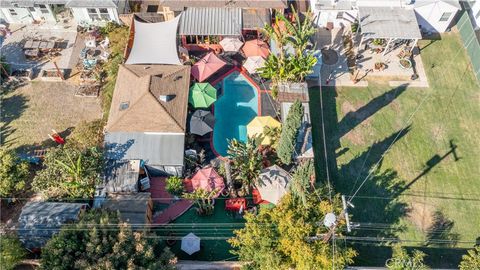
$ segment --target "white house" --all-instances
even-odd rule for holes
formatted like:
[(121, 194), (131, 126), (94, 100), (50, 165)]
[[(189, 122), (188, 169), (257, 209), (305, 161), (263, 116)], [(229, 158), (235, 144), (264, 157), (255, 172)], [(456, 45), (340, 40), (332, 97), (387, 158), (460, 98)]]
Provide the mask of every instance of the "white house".
[(385, 7), (413, 9), (420, 27), (424, 32), (444, 32), (448, 30), (452, 23), (456, 14), (461, 8), (458, 0), (310, 0), (310, 6), (316, 17), (315, 23), (320, 27), (335, 27), (349, 26), (353, 21), (358, 20), (358, 7)]
[(471, 10), (474, 20), (476, 24), (476, 29), (480, 29), (480, 0), (476, 0), (472, 5), (471, 3)]
[(8, 23), (19, 23), (28, 24), (35, 21), (39, 21), (55, 23), (60, 20), (59, 13), (66, 14), (74, 19), (77, 23), (100, 24), (110, 21), (119, 22), (118, 14), (127, 11), (128, 6), (125, 0), (40, 0), (36, 1), (30, 0), (24, 0), (20, 1), (14, 0), (0, 0), (0, 21)]

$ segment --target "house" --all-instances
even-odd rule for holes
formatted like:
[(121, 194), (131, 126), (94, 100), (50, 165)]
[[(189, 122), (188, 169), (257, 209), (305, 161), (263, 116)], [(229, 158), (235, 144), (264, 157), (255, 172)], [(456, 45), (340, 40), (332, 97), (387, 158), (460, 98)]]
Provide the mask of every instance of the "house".
[(119, 19), (118, 14), (127, 12), (129, 8), (126, 0), (37, 0), (39, 1), (27, 0), (20, 1), (14, 0), (2, 0), (0, 3), (0, 19), (8, 23), (19, 23), (28, 24), (37, 21), (50, 23), (54, 23), (65, 20), (72, 19), (79, 24), (102, 24), (108, 21), (113, 21), (119, 23)]
[(18, 222), (18, 226), (17, 233), (20, 240), (26, 248), (32, 251), (39, 251), (54, 234), (58, 233), (63, 225), (73, 223), (78, 220), (81, 213), (87, 208), (87, 204), (79, 203), (47, 202), (28, 202), (22, 209)]
[(184, 147), (190, 76), (190, 66), (177, 65), (122, 64), (119, 69), (105, 134), (106, 157), (110, 160), (140, 160), (144, 163), (147, 170), (152, 174), (167, 174), (180, 176), (183, 172), (184, 158)]
[(465, 9), (468, 11), (472, 21), (474, 25), (474, 27), (477, 31), (480, 30), (480, 0), (475, 0), (475, 1), (468, 3), (470, 2), (465, 2)]
[(456, 14), (461, 8), (458, 0), (409, 0), (405, 1), (401, 0), (310, 0), (310, 6), (316, 17), (316, 24), (320, 27), (335, 28), (345, 26), (349, 26), (356, 21), (360, 20), (358, 12), (359, 8), (364, 7), (379, 7), (397, 9), (414, 10), (418, 25), (423, 32), (428, 33), (436, 32), (440, 33), (448, 31), (452, 25)]
[(131, 225), (133, 229), (144, 229), (145, 225), (152, 224), (152, 219), (153, 203), (151, 198), (151, 194), (147, 192), (140, 192), (142, 193), (122, 194), (112, 194), (108, 196), (101, 206), (102, 209), (106, 209), (110, 211), (118, 212), (120, 220)]

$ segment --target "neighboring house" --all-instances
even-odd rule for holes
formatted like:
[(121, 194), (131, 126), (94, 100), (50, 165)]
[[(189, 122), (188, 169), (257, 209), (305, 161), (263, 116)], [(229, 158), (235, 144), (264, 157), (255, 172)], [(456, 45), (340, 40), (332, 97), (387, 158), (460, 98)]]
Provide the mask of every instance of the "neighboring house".
[(190, 67), (179, 65), (131, 65), (123, 64), (119, 69), (105, 134), (106, 156), (108, 160), (141, 160), (145, 165), (147, 171), (153, 175), (160, 174), (181, 175), (183, 171), (184, 159), (184, 147), (190, 78)]
[(18, 226), (17, 233), (20, 240), (26, 248), (32, 251), (39, 251), (54, 234), (58, 233), (63, 225), (66, 224), (73, 223), (78, 220), (80, 214), (87, 208), (88, 204), (76, 203), (50, 202), (28, 202), (22, 209), (18, 222)]
[(471, 14), (476, 25), (475, 26), (476, 29), (480, 29), (480, 0), (473, 1), (475, 2), (470, 3), (471, 10)]
[(98, 24), (102, 24), (108, 21), (120, 22), (118, 14), (128, 11), (128, 6), (126, 0), (39, 0), (35, 1), (31, 0), (24, 0), (20, 1), (14, 0), (2, 0), (0, 3), (1, 10), (0, 15), (3, 20), (8, 23), (21, 23), (28, 24), (36, 21), (40, 21), (53, 23), (65, 19), (65, 15), (74, 19), (77, 23)]
[(310, 0), (310, 6), (316, 17), (315, 23), (320, 27), (324, 27), (335, 28), (344, 26), (348, 26), (356, 20), (359, 20), (358, 9), (362, 7), (386, 7), (408, 9), (414, 9), (417, 20), (419, 26), (423, 32), (436, 32), (441, 33), (449, 30), (457, 13), (461, 8), (458, 0)]

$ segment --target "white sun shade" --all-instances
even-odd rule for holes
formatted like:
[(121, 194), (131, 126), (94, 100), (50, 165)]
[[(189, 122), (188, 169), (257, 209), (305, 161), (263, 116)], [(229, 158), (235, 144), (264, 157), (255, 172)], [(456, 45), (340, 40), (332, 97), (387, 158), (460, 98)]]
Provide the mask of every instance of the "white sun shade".
[(133, 45), (128, 58), (125, 64), (167, 64), (180, 65), (182, 64), (179, 59), (177, 49), (177, 30), (180, 16), (178, 16), (170, 21), (154, 23), (146, 23), (134, 20), (134, 38)]

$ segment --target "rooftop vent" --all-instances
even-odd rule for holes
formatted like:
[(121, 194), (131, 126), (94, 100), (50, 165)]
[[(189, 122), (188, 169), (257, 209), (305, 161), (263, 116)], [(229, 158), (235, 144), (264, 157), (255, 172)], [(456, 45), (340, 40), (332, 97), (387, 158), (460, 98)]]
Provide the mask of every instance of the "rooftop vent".
[(168, 102), (174, 99), (175, 97), (175, 95), (171, 94), (167, 95), (159, 95), (159, 100), (164, 102)]
[(177, 81), (183, 78), (183, 76), (179, 75), (180, 76), (176, 76), (174, 79), (174, 81)]
[(120, 112), (121, 111), (125, 110), (129, 108), (129, 101), (125, 102), (122, 102), (119, 107)]

